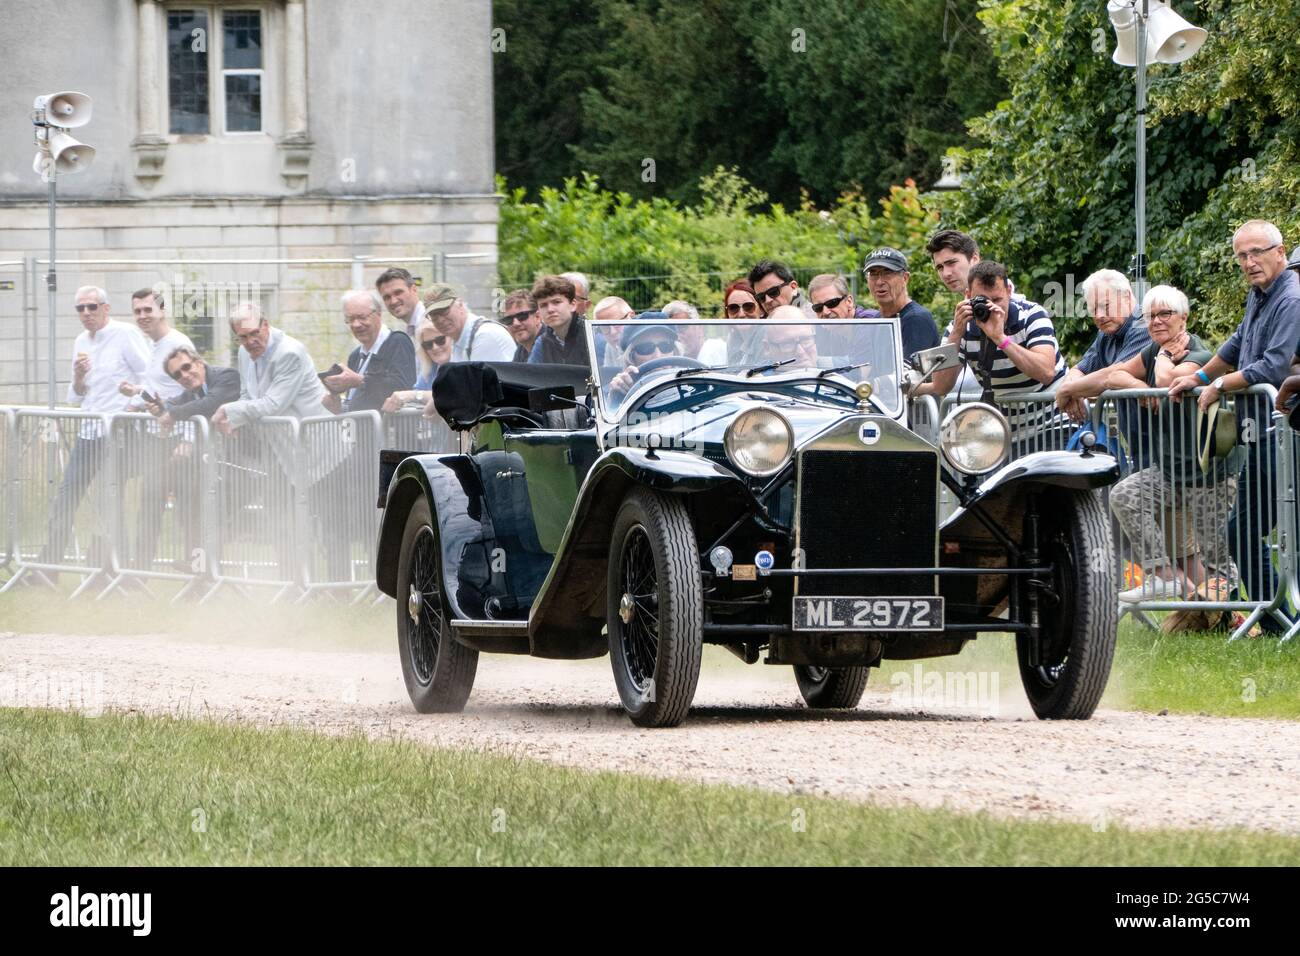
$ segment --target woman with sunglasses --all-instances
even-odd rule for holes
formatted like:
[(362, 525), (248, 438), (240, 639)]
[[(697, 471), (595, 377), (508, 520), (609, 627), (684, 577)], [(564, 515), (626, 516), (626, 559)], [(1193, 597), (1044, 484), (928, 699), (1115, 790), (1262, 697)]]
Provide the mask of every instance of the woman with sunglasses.
[[(751, 284), (746, 278), (739, 278), (725, 287), (723, 298), (724, 316), (729, 320), (760, 320), (766, 318)], [(730, 361), (739, 364), (758, 364), (763, 353), (764, 339), (761, 328), (738, 326), (731, 329), (728, 336), (727, 351)]]
[(385, 402), (382, 410), (387, 413), (395, 412), (408, 404), (427, 405), (426, 416), (431, 405), (431, 389), (439, 368), (451, 360), (452, 344), (450, 336), (440, 333), (429, 319), (423, 318), (416, 330), (416, 355), (418, 374), (414, 389), (393, 392)]

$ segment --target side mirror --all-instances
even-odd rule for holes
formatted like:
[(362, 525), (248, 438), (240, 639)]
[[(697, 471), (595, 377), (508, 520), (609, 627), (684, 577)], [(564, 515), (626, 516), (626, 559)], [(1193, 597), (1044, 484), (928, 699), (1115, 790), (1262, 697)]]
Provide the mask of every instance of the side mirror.
[(939, 346), (913, 353), (908, 360), (908, 365), (921, 373), (923, 379), (929, 377), (938, 371), (954, 367), (959, 364), (959, 354), (957, 345), (950, 343), (944, 343)]
[(936, 372), (960, 366), (960, 357), (958, 346), (952, 343), (944, 343), (939, 346), (913, 353), (907, 360), (908, 370), (904, 377), (906, 387), (908, 391), (916, 388), (928, 381)]

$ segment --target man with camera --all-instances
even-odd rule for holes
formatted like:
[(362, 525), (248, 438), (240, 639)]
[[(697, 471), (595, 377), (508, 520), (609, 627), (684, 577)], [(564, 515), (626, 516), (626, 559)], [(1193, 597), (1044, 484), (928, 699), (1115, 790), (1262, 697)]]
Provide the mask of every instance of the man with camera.
[[(987, 259), (970, 267), (967, 296), (958, 306), (953, 321), (945, 331), (944, 341), (957, 345), (964, 363), (973, 371), (982, 388), (982, 400), (1000, 405), (1008, 397), (1044, 392), (1066, 374), (1050, 314), (1041, 305), (1017, 298), (1013, 301), (1006, 267)], [(1050, 405), (1012, 405), (1005, 409), (1015, 442), (1030, 438), (1048, 429), (1067, 426), (1066, 420)], [(921, 393), (945, 394), (955, 386), (959, 372), (956, 367), (938, 372)]]

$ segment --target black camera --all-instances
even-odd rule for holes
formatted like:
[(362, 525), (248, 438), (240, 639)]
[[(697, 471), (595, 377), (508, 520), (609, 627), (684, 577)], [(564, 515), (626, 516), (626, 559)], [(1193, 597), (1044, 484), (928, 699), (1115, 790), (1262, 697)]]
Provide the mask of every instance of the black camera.
[(991, 311), (991, 300), (986, 296), (981, 295), (973, 297), (970, 301), (970, 305), (973, 318), (978, 322), (986, 321), (990, 317)]

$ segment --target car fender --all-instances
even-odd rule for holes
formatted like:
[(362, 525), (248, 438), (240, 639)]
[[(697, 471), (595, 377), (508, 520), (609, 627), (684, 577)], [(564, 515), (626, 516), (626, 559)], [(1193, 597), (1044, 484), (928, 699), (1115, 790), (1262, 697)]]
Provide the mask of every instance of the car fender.
[(596, 460), (583, 483), (550, 571), (535, 600), (529, 619), (530, 652), (535, 656), (568, 658), (600, 656), (607, 652), (607, 640), (601, 632), (605, 622), (605, 590), (610, 537), (615, 516), (630, 488), (640, 486), (667, 493), (692, 494), (721, 491), (748, 497), (747, 485), (731, 470), (690, 452), (622, 447), (611, 448)]
[(402, 539), (408, 515), (415, 502), (422, 496), (428, 501), (437, 527), (441, 556), (440, 567), (444, 593), (454, 617), (464, 616), (457, 600), (457, 569), (466, 544), (483, 535), (482, 489), (477, 472), (469, 456), (429, 454), (409, 456), (398, 465), (389, 484), (377, 543), (376, 562), (376, 584), (381, 592), (396, 599), (397, 575)]
[(964, 503), (956, 508), (942, 525), (945, 529), (954, 525), (966, 515), (973, 504), (1001, 499), (1031, 485), (1037, 485), (1074, 490), (1091, 490), (1111, 485), (1120, 478), (1119, 464), (1116, 459), (1105, 453), (1082, 453), (1074, 451), (1044, 451), (1029, 454), (1006, 464), (980, 481)]

